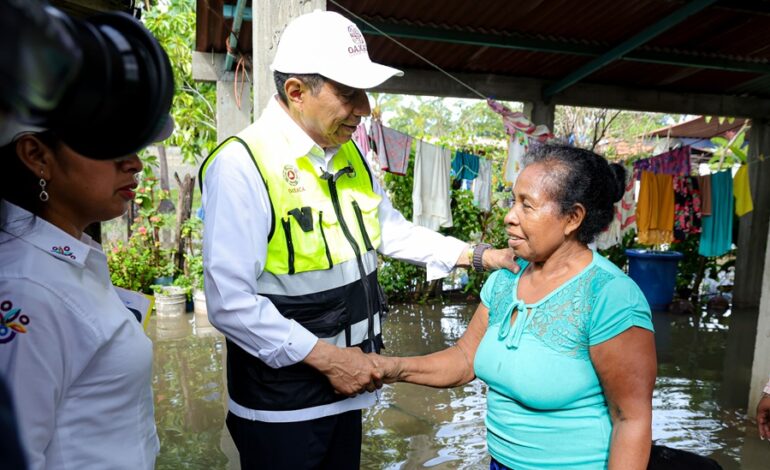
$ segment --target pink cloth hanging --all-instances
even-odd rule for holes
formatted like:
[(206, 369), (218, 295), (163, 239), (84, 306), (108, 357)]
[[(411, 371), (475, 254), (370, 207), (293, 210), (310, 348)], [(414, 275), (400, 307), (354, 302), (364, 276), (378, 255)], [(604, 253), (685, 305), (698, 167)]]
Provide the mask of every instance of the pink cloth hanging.
[(370, 133), (374, 149), (380, 162), (381, 169), (399, 175), (405, 175), (408, 167), (409, 156), (411, 148), (412, 137), (382, 125), (380, 121), (372, 120)]
[(369, 139), (365, 124), (361, 122), (356, 129), (352, 135), (352, 139), (357, 146), (362, 155), (366, 156), (370, 150)]
[(505, 106), (489, 98), (487, 101), (488, 106), (494, 111), (502, 116), (506, 133), (512, 136), (518, 131), (526, 134), (531, 138), (543, 141), (554, 137), (546, 125), (536, 125), (529, 120), (522, 112), (514, 112)]

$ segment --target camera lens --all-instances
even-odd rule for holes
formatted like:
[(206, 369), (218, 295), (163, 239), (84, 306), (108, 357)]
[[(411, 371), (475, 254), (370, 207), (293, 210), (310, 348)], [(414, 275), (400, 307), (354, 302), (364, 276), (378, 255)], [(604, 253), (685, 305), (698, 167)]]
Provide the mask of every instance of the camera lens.
[(172, 101), (174, 89), (172, 69), (167, 55), (145, 27), (128, 14), (112, 13), (93, 17), (83, 21), (69, 19), (69, 28), (82, 52), (82, 63), (79, 72), (51, 117), (50, 128), (68, 145), (79, 153), (92, 158), (110, 159), (135, 153), (154, 141), (165, 125)]

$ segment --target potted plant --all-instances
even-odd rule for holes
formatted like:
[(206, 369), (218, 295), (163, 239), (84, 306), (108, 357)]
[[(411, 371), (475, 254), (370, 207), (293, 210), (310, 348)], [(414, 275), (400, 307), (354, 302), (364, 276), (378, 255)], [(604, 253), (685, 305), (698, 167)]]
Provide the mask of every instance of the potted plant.
[(134, 203), (137, 208), (136, 216), (132, 222), (129, 236), (126, 242), (119, 241), (107, 250), (108, 264), (113, 284), (127, 289), (149, 293), (153, 292), (152, 285), (172, 285), (176, 271), (173, 249), (164, 248), (161, 242), (161, 230), (171, 224), (171, 217), (167, 214), (162, 214), (159, 209), (160, 203), (167, 196), (167, 192), (159, 189), (157, 180), (146, 166)]
[(174, 286), (153, 285), (153, 289), (154, 293), (156, 314), (159, 316), (170, 317), (184, 315), (186, 308), (186, 300), (187, 294), (184, 287)]

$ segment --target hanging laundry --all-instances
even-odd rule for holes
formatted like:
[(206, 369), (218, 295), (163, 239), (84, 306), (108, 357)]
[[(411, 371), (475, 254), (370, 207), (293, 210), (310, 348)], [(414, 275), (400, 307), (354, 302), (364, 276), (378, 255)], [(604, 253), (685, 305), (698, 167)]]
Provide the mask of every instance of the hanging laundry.
[(481, 158), (479, 160), (479, 169), (477, 178), (473, 182), (472, 192), (474, 196), (474, 200), (482, 211), (489, 211), (491, 207), (491, 188), (492, 163), (489, 159)]
[(516, 179), (521, 171), (522, 170), (523, 158), (527, 150), (528, 140), (527, 136), (522, 132), (517, 132), (510, 136), (508, 144), (508, 151), (506, 161), (504, 167), (504, 180), (509, 183), (515, 183)]
[(635, 180), (631, 171), (627, 171), (626, 178), (626, 186), (621, 200), (615, 203), (613, 220), (607, 228), (598, 235), (595, 241), (597, 249), (606, 249), (621, 243), (625, 235), (631, 230), (636, 228)]
[(502, 116), (505, 129), (507, 134), (513, 135), (520, 131), (525, 134), (541, 141), (545, 141), (554, 137), (546, 125), (534, 125), (527, 116), (520, 112), (513, 112), (505, 106), (491, 99), (487, 99), (488, 106), (495, 112)]
[(711, 194), (712, 196), (711, 181), (712, 176), (710, 173), (709, 175), (697, 176), (698, 185), (701, 198), (701, 216), (708, 216), (712, 215), (712, 203)]
[(743, 163), (733, 178), (733, 191), (735, 198), (735, 213), (740, 217), (753, 210), (753, 202), (751, 194), (748, 169), (747, 165)]
[(441, 227), (452, 227), (452, 217), (450, 201), (450, 185), (451, 153), (449, 149), (418, 140), (416, 145), (412, 202), (413, 200), (413, 222), (436, 231)]
[(379, 120), (373, 120), (371, 124), (370, 134), (372, 143), (380, 161), (381, 168), (386, 171), (400, 175), (405, 175), (408, 167), (408, 163), (411, 146), (412, 137), (382, 125)]
[(650, 245), (673, 242), (674, 210), (674, 201), (673, 180), (671, 174), (657, 174), (647, 171), (642, 171), (639, 196), (636, 212), (636, 221), (638, 229), (638, 239), (639, 243)]
[(352, 135), (352, 140), (356, 145), (363, 156), (365, 156), (369, 153), (370, 149), (369, 138), (365, 124), (362, 121), (356, 128), (356, 129)]
[(711, 215), (702, 217), (702, 230), (699, 248), (699, 254), (709, 257), (722, 256), (732, 248), (732, 235), (734, 206), (733, 181), (730, 170), (725, 170), (711, 175), (711, 195), (712, 211)]
[(472, 180), (477, 177), (479, 170), (479, 156), (457, 150), (452, 161), (451, 172), (452, 177), (464, 180)]
[(697, 179), (689, 176), (674, 176), (673, 179), (675, 212), (674, 227), (674, 239), (679, 242), (684, 241), (688, 234), (697, 234), (701, 232), (701, 211), (700, 192), (697, 185)]
[(638, 180), (640, 176), (640, 172), (647, 171), (660, 174), (679, 175), (689, 176), (691, 172), (690, 157), (690, 146), (684, 146), (679, 148), (645, 159), (634, 162), (634, 174)]

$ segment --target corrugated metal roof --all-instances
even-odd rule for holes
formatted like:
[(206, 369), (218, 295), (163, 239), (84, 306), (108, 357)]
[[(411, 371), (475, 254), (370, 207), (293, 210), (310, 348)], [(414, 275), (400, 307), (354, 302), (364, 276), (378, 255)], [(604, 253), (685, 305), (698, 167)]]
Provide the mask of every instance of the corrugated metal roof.
[[(196, 9), (196, 41), (195, 50), (202, 52), (212, 52), (221, 53), (226, 52), (226, 41), (232, 29), (232, 19), (224, 19), (223, 4), (236, 5), (236, 0), (197, 0)], [(243, 21), (238, 37), (238, 43), (237, 50), (244, 54), (252, 54), (252, 27), (250, 21)]]
[(705, 117), (701, 116), (694, 119), (678, 124), (665, 127), (654, 131), (648, 134), (648, 136), (655, 137), (698, 138), (708, 139), (712, 137), (723, 135), (731, 131), (738, 131), (743, 125), (746, 120), (737, 118), (730, 122), (726, 120), (720, 123), (719, 119), (713, 118), (707, 121)]
[[(398, 39), (403, 43), (447, 71), (458, 73), (492, 74), (553, 80), (561, 79), (602, 52), (607, 51), (687, 4), (690, 0), (637, 0), (630, 2), (611, 0), (576, 1), (572, 0), (491, 0), (479, 1), (457, 0), (413, 0), (409, 2), (385, 0), (327, 0), (327, 8), (351, 17), (333, 1), (367, 21), (382, 25), (414, 28), (427, 34), (476, 34), (498, 42), (513, 38), (531, 41), (545, 41), (549, 47), (560, 51), (523, 50), (484, 45), (457, 44), (433, 39)], [(691, 16), (633, 51), (637, 59), (651, 57), (653, 63), (634, 60), (616, 60), (584, 78), (582, 82), (671, 91), (686, 91), (720, 94), (741, 94), (770, 97), (770, 0), (735, 1), (717, 3)], [(235, 0), (198, 0), (197, 50), (223, 52), (230, 22), (221, 20), (223, 3), (235, 4)], [(414, 69), (430, 69), (428, 65), (384, 36), (366, 34), (370, 54), (374, 60), (399, 68)], [(249, 54), (251, 46), (250, 23), (245, 23), (239, 38), (239, 50)], [(710, 68), (721, 62), (733, 68), (762, 67), (759, 71), (735, 71)], [(672, 57), (690, 65), (675, 65), (655, 62), (662, 56), (669, 62)], [(563, 52), (577, 48), (583, 50), (583, 55)], [(593, 51), (594, 55), (586, 55), (584, 50)]]

